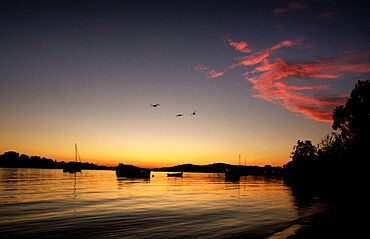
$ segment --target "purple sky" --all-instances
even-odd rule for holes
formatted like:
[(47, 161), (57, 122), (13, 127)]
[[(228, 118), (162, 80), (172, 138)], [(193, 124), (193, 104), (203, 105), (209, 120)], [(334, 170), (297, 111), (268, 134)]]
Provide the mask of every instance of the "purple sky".
[[(263, 165), (282, 165), (288, 161), (292, 147), (298, 139), (311, 139), (316, 143), (331, 130), (330, 114), (336, 105), (343, 103), (357, 81), (369, 79), (370, 63), (369, 4), (365, 1), (311, 1), (0, 1), (0, 125), (0, 151), (15, 150), (22, 153), (35, 154), (61, 160), (73, 159), (74, 142), (78, 142), (82, 160), (104, 164), (131, 163), (144, 166), (158, 166), (185, 163), (205, 164), (215, 162), (238, 163), (238, 154), (250, 164)], [(160, 107), (151, 108), (152, 103), (160, 103)], [(196, 109), (196, 116), (190, 115)]]

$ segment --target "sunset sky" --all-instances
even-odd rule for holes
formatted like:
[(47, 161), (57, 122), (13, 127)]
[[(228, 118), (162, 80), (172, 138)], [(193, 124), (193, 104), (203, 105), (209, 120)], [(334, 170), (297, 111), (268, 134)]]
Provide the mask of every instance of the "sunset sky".
[[(185, 163), (204, 164), (219, 162), (238, 164), (238, 154), (249, 165), (272, 165), (281, 166), (289, 161), (290, 152), (298, 139), (309, 139), (316, 143), (331, 131), (331, 111), (338, 105), (343, 104), (358, 80), (368, 80), (370, 71), (370, 8), (367, 1), (331, 1), (327, 0), (293, 1), (270, 1), (0, 1), (0, 154), (9, 150), (66, 161), (74, 159), (74, 143), (78, 144), (81, 160), (104, 165), (115, 165), (120, 162), (148, 167), (159, 167)], [(159, 107), (150, 107), (159, 102)]]

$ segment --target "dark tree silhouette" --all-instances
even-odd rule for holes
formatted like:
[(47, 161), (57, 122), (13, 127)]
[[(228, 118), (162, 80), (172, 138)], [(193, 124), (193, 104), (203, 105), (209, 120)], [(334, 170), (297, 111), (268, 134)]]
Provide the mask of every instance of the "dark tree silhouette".
[(314, 160), (316, 157), (316, 152), (317, 150), (310, 140), (306, 140), (304, 141), (298, 140), (296, 145), (293, 148), (293, 152), (291, 153), (291, 157), (293, 161), (299, 161)]
[(5, 152), (2, 156), (1, 154), (1, 158), (12, 160), (18, 160), (19, 156), (19, 153), (12, 151), (7, 151), (9, 152)]
[(293, 147), (293, 151), (291, 154), (292, 161), (288, 162), (284, 167), (284, 172), (285, 176), (292, 178), (295, 182), (313, 182), (315, 173), (317, 159), (317, 149), (309, 139), (304, 141), (298, 140), (296, 145)]
[(25, 160), (29, 160), (30, 157), (29, 156), (25, 154), (21, 154), (19, 157), (19, 159), (25, 161)]
[(345, 153), (345, 149), (344, 144), (342, 139), (338, 134), (334, 133), (330, 134), (328, 134), (325, 138), (321, 140), (317, 147), (317, 159), (323, 161), (327, 161), (342, 160)]
[(333, 116), (333, 123), (332, 128), (339, 131), (342, 140), (346, 147), (348, 147), (349, 153), (357, 158), (361, 158), (369, 156), (370, 138), (370, 82), (368, 81), (358, 81), (351, 93), (350, 96), (345, 105), (338, 106), (335, 110)]
[[(367, 176), (367, 167), (362, 166), (366, 160), (370, 159), (370, 81), (358, 81), (351, 93), (345, 105), (338, 106), (334, 111), (332, 128), (337, 131), (328, 135), (315, 147), (310, 140), (302, 141), (298, 140), (291, 154), (292, 161), (288, 162), (284, 167), (284, 173), (286, 178), (293, 179), (294, 183), (301, 182), (314, 186), (315, 189), (324, 189), (322, 191), (335, 190), (337, 195), (342, 185), (350, 182), (359, 185), (367, 180), (362, 179)], [(351, 194), (355, 195), (358, 191), (352, 190)]]
[[(36, 156), (29, 156), (25, 154), (20, 154), (16, 152), (12, 151), (8, 151), (1, 155), (0, 156), (0, 167), (11, 168), (34, 168), (57, 169), (62, 169), (67, 164), (63, 161), (58, 163), (56, 160), (50, 159), (44, 157)], [(98, 166), (98, 165), (91, 163), (81, 163), (83, 169), (110, 169), (112, 170), (116, 168), (114, 167)]]
[(296, 202), (303, 200), (312, 200), (317, 197), (326, 202), (332, 205), (337, 214), (333, 225), (336, 225), (330, 230), (336, 232), (338, 227), (345, 228), (350, 234), (350, 238), (356, 238), (351, 233), (364, 230), (357, 224), (358, 213), (362, 213), (368, 206), (367, 193), (368, 183), (368, 167), (365, 166), (365, 162), (370, 159), (370, 81), (358, 81), (355, 87), (352, 91), (345, 105), (337, 106), (333, 113), (333, 120), (332, 129), (338, 131), (328, 135), (315, 147), (309, 140), (303, 141), (298, 140), (297, 145), (293, 146), (293, 151), (291, 156), (292, 160), (285, 165), (283, 169), (286, 184), (290, 186)]

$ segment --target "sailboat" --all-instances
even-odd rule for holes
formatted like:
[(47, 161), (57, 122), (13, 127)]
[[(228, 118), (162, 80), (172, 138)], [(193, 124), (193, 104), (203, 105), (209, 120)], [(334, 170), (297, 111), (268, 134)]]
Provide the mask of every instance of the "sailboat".
[(237, 167), (233, 166), (235, 167), (230, 167), (225, 169), (225, 180), (228, 181), (239, 181), (240, 179), (241, 174), (240, 169), (240, 153), (239, 155), (239, 166)]
[(65, 165), (63, 169), (63, 172), (75, 173), (76, 172), (81, 172), (82, 168), (82, 166), (79, 153), (77, 148), (77, 144), (75, 142), (75, 161), (73, 162), (69, 162), (66, 164)]

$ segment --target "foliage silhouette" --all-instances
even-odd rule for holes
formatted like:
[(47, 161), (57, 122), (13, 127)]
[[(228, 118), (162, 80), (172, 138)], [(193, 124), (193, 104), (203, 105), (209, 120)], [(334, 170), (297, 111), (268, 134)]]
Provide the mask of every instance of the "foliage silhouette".
[[(1, 155), (0, 156), (0, 167), (11, 168), (35, 168), (56, 169), (60, 169), (64, 168), (67, 163), (63, 161), (58, 163), (56, 160), (50, 159), (44, 157), (36, 156), (29, 156), (25, 154), (20, 154), (17, 152), (12, 151), (8, 151)], [(83, 162), (85, 163), (79, 163), (83, 169), (109, 169), (113, 170), (115, 168), (113, 167), (100, 166), (92, 163)]]
[(348, 100), (345, 105), (338, 106), (335, 110), (333, 116), (333, 123), (332, 128), (340, 132), (340, 136), (346, 151), (354, 156), (356, 160), (363, 158), (369, 158), (370, 134), (370, 82), (368, 81), (358, 81), (355, 87), (352, 91)]
[(310, 140), (306, 140), (304, 141), (298, 140), (296, 145), (293, 148), (293, 152), (291, 153), (291, 157), (293, 161), (312, 160), (313, 160), (316, 158), (316, 154), (317, 150)]
[(343, 160), (343, 156), (345, 153), (345, 147), (344, 143), (342, 139), (337, 133), (333, 132), (329, 134), (324, 138), (321, 141), (318, 145), (316, 155), (317, 153), (317, 159), (320, 160), (324, 161)]
[[(329, 198), (337, 202), (341, 201), (343, 206), (351, 200), (359, 200), (360, 196), (363, 192), (357, 188), (365, 187), (363, 178), (366, 174), (366, 167), (361, 167), (365, 160), (370, 158), (370, 85), (369, 81), (358, 81), (351, 93), (345, 105), (337, 106), (333, 113), (333, 123), (332, 127), (335, 131), (323, 138), (320, 143), (316, 146), (309, 140), (298, 140), (291, 155), (292, 160), (283, 166), (285, 181), (296, 191), (310, 191), (323, 198)], [(346, 194), (343, 194), (343, 185), (349, 185), (346, 188)]]

